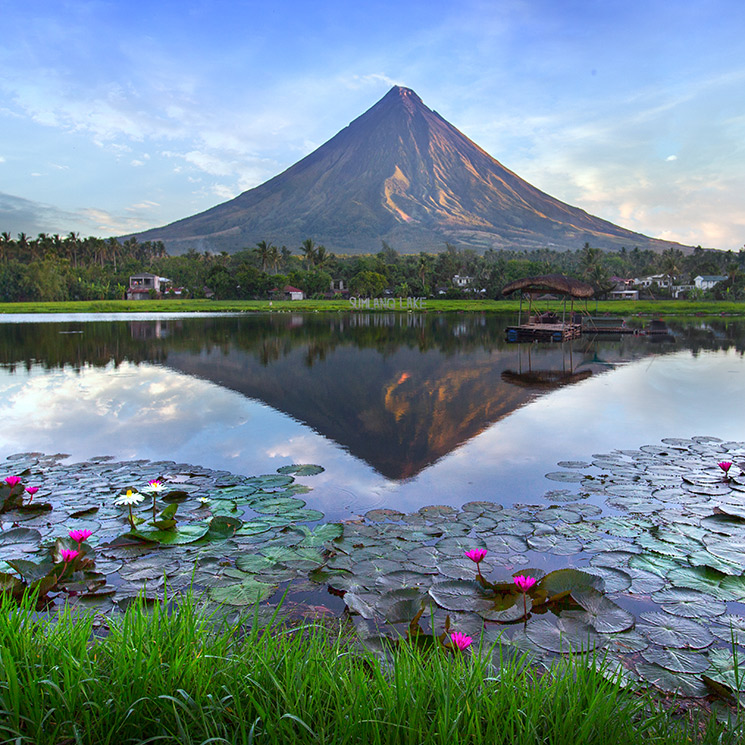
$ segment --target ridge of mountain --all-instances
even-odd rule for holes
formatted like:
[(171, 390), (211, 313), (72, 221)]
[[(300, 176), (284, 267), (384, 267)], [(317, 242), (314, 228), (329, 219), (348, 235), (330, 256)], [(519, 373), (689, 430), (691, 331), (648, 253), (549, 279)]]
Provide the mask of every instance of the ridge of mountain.
[(521, 179), (425, 104), (413, 90), (395, 85), (383, 98), (320, 147), (278, 175), (224, 203), (165, 226), (134, 235), (139, 240), (161, 240), (170, 251), (178, 253), (188, 250), (232, 251), (255, 245), (260, 239), (294, 248), (308, 237), (338, 253), (377, 252), (384, 241), (401, 253), (441, 250), (446, 243), (477, 249), (579, 249), (586, 242), (603, 249), (638, 248), (660, 251), (672, 245), (684, 249), (692, 248), (652, 238), (615, 225), (556, 199)]

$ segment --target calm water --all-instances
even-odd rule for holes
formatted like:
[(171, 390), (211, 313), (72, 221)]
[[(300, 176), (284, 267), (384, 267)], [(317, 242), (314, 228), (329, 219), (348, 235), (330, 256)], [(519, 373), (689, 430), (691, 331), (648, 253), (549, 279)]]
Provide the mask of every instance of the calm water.
[(741, 320), (671, 322), (669, 337), (583, 338), (567, 344), (505, 344), (503, 327), (515, 319), (466, 314), (448, 315), (286, 314), (226, 316), (94, 316), (0, 317), (0, 458), (18, 452), (68, 453), (75, 462), (103, 454), (122, 459), (175, 460), (248, 475), (266, 473), (288, 463), (317, 463), (327, 471), (306, 481), (313, 489), (307, 501), (332, 519), (361, 513), (378, 506), (410, 511), (427, 504), (460, 505), (473, 499), (539, 503), (545, 491), (561, 486), (544, 478), (562, 460), (584, 460), (594, 454), (658, 443), (661, 438), (706, 435), (745, 441), (745, 323)]

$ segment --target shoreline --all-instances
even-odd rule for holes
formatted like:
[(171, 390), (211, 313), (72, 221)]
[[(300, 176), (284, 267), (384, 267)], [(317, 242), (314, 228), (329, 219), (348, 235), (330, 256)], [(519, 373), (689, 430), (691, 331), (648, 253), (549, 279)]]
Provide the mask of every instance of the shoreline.
[[(519, 300), (425, 300), (421, 309), (412, 310), (404, 304), (394, 306), (354, 308), (349, 300), (299, 300), (293, 301), (188, 299), (184, 300), (150, 300), (138, 301), (116, 300), (0, 303), (0, 316), (14, 314), (40, 314), (75, 313), (94, 314), (139, 313), (167, 313), (180, 314), (309, 312), (350, 313), (467, 313), (518, 314), (520, 306)], [(592, 302), (583, 307), (578, 304), (574, 309), (594, 315), (641, 316), (714, 316), (745, 317), (745, 303), (726, 301), (693, 301), (671, 300), (645, 301), (607, 300)]]

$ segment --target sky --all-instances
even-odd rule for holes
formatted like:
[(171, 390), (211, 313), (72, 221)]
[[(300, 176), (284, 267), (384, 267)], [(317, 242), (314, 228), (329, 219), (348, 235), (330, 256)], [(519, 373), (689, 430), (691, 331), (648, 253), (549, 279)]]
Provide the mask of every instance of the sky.
[(745, 53), (745, 4), (740, 0), (393, 0), (345, 1), (255, 0), (0, 0), (3, 40), (0, 50), (0, 231), (111, 236), (146, 230), (201, 212), (273, 177), (318, 147), (379, 100), (394, 84), (413, 88), (423, 101), (512, 171), (550, 195), (624, 227), (665, 240), (735, 251), (745, 245)]

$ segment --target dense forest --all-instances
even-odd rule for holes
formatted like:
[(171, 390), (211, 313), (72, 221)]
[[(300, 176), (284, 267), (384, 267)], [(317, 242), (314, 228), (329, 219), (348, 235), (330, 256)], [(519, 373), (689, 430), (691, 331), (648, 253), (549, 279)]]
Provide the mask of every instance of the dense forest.
[[(220, 299), (268, 298), (272, 290), (289, 284), (302, 290), (310, 297), (323, 297), (330, 289), (332, 280), (342, 280), (353, 295), (377, 296), (388, 290), (399, 296), (431, 296), (445, 292), (445, 297), (460, 297), (465, 292), (483, 291), (488, 298), (499, 298), (503, 287), (514, 279), (537, 274), (562, 273), (591, 283), (600, 297), (614, 287), (613, 277), (632, 278), (663, 274), (677, 284), (691, 284), (696, 275), (722, 275), (728, 277), (707, 294), (714, 299), (745, 300), (745, 248), (736, 253), (696, 248), (689, 256), (672, 247), (659, 254), (637, 248), (606, 252), (586, 244), (575, 251), (487, 251), (482, 254), (448, 245), (438, 253), (401, 254), (384, 242), (379, 253), (353, 256), (334, 255), (308, 238), (297, 248), (277, 247), (266, 241), (232, 254), (190, 251), (183, 255), (169, 256), (162, 242), (139, 242), (134, 238), (121, 242), (114, 238), (81, 237), (73, 232), (65, 236), (40, 234), (34, 239), (20, 232), (15, 239), (7, 232), (0, 233), (0, 301), (53, 301), (111, 299), (123, 298), (131, 275), (146, 271), (170, 279), (170, 288), (183, 288), (182, 297), (214, 296)], [(466, 291), (453, 286), (455, 275), (473, 278)], [(669, 291), (654, 285), (649, 289), (655, 298), (669, 297)], [(695, 291), (697, 299), (705, 295)]]

